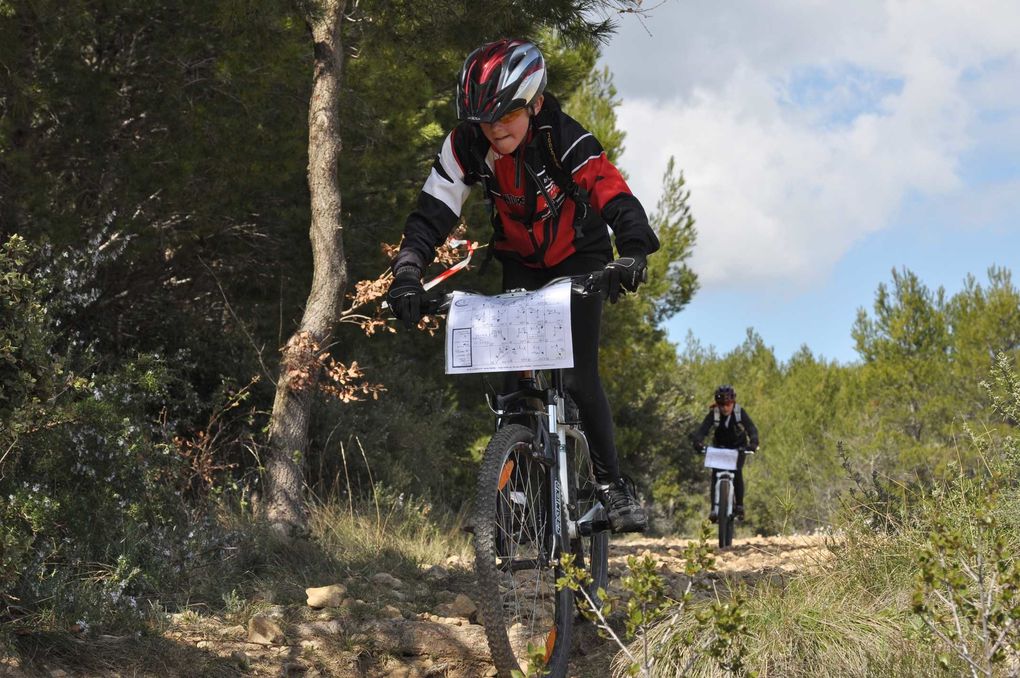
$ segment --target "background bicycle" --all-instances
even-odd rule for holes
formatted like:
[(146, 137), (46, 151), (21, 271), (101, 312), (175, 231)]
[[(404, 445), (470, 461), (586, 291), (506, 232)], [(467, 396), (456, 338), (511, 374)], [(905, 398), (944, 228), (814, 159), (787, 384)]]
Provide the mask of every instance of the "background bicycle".
[(704, 466), (716, 471), (712, 494), (711, 514), (715, 516), (718, 527), (718, 543), (720, 548), (726, 548), (732, 545), (736, 515), (735, 509), (736, 505), (735, 500), (734, 481), (740, 455), (753, 454), (753, 451), (715, 447), (710, 446), (706, 449)]

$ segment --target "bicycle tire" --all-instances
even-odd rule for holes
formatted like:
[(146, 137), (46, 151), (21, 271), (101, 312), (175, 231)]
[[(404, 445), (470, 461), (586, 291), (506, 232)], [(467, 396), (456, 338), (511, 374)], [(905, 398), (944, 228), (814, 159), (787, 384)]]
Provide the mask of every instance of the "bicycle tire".
[[(572, 543), (572, 551), (592, 578), (592, 583), (585, 590), (598, 609), (602, 607), (597, 593), (600, 588), (606, 589), (608, 585), (608, 566), (609, 534), (608, 530), (600, 530), (587, 537), (579, 535)], [(568, 440), (569, 453), (568, 458), (570, 465), (571, 496), (574, 500), (574, 510), (571, 518), (575, 520), (584, 515), (600, 498), (590, 454), (572, 438)], [(575, 596), (575, 601), (579, 608), (586, 602), (583, 596)]]
[[(500, 677), (509, 678), (516, 669), (527, 674), (527, 645), (545, 643), (545, 676), (561, 678), (567, 673), (573, 624), (573, 592), (568, 588), (557, 591), (554, 584), (561, 575), (557, 554), (549, 553), (548, 522), (557, 514), (550, 505), (550, 469), (533, 458), (534, 436), (532, 430), (520, 424), (508, 424), (494, 435), (486, 448), (479, 473), (473, 519), (476, 580), (478, 587), (477, 602), (493, 662)], [(566, 525), (561, 524), (561, 533), (566, 535)]]
[(731, 539), (730, 534), (732, 527), (732, 520), (729, 497), (730, 491), (730, 484), (724, 480), (719, 483), (718, 494), (718, 543), (720, 549), (728, 547)]

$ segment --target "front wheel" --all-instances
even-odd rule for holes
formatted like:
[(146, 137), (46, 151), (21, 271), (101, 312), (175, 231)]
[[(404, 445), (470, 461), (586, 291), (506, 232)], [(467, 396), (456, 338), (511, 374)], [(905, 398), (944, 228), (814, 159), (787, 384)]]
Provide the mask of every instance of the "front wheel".
[(726, 548), (731, 545), (732, 541), (733, 524), (732, 505), (730, 499), (731, 488), (730, 483), (726, 481), (719, 482), (718, 493), (718, 541), (720, 549)]
[(553, 543), (553, 521), (560, 517), (560, 534), (566, 533), (562, 514), (552, 506), (552, 474), (549, 467), (535, 459), (533, 430), (519, 424), (508, 424), (495, 434), (486, 449), (479, 474), (473, 520), (475, 528), (475, 566), (478, 588), (477, 601), (493, 661), (501, 677), (510, 678), (513, 671), (535, 672), (529, 658), (541, 655), (547, 677), (560, 678), (566, 675), (573, 622), (573, 593), (568, 587), (558, 591), (555, 584), (561, 574), (559, 563), (561, 545)]

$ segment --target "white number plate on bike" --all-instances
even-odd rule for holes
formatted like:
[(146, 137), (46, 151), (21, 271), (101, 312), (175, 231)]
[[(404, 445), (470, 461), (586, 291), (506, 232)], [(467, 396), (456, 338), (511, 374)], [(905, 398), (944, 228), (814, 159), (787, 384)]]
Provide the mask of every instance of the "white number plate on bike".
[(711, 446), (706, 449), (704, 467), (720, 470), (736, 470), (738, 458), (738, 450), (734, 449), (711, 447)]
[(492, 296), (455, 292), (447, 318), (446, 339), (446, 374), (455, 374), (510, 371), (532, 369), (557, 369), (574, 367), (570, 318), (571, 282), (567, 280), (532, 292), (519, 292)]

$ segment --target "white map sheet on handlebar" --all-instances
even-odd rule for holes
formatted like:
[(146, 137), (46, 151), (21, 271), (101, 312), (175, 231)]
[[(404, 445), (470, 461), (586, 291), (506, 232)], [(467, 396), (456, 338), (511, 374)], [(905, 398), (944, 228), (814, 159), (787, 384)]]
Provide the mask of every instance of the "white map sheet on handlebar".
[(571, 283), (567, 280), (532, 292), (518, 292), (492, 296), (455, 292), (447, 318), (446, 341), (446, 374), (457, 374), (511, 371), (529, 369), (556, 369), (573, 367), (572, 339), (570, 317)]
[(736, 470), (738, 458), (738, 450), (734, 449), (713, 447), (709, 446), (706, 450), (704, 467), (720, 470)]

